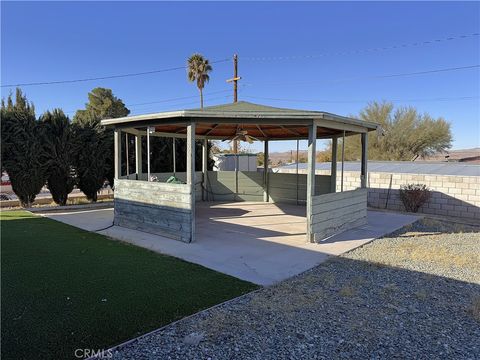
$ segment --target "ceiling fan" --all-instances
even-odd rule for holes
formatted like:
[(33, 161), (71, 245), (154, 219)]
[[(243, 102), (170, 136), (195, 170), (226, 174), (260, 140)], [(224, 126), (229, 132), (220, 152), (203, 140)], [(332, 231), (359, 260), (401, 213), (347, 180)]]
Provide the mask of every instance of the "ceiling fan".
[(249, 135), (247, 130), (245, 130), (240, 128), (238, 129), (237, 129), (236, 133), (233, 137), (222, 140), (225, 141), (229, 140), (229, 142), (236, 141), (242, 141), (250, 143), (250, 144), (254, 142), (255, 141), (260, 141), (256, 137)]

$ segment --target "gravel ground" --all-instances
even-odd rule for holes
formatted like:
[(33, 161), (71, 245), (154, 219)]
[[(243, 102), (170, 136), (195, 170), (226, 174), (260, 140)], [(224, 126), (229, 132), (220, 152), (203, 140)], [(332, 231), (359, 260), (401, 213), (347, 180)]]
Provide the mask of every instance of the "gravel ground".
[(308, 272), (178, 322), (122, 348), (114, 353), (114, 359), (365, 359), (480, 359), (480, 232), (478, 228), (426, 219), (409, 226), (387, 237), (375, 241), (342, 256), (333, 258)]

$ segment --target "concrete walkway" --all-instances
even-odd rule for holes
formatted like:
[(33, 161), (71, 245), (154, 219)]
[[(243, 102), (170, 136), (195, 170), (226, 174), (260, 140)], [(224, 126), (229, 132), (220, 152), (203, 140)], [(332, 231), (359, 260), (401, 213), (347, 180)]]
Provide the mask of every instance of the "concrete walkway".
[(261, 285), (269, 285), (298, 274), (311, 268), (326, 260), (329, 255), (338, 255), (362, 245), (376, 238), (392, 232), (418, 219), (416, 216), (369, 211), (367, 225), (335, 235), (319, 244), (306, 243), (306, 230), (305, 208), (300, 206), (250, 202), (237, 203), (197, 203), (196, 234), (196, 242), (188, 244), (151, 234), (115, 226), (108, 228), (113, 223), (113, 209), (105, 209), (63, 212), (56, 213), (48, 212), (41, 215), (90, 231), (98, 231), (104, 235), (140, 246), (161, 253), (173, 256)]

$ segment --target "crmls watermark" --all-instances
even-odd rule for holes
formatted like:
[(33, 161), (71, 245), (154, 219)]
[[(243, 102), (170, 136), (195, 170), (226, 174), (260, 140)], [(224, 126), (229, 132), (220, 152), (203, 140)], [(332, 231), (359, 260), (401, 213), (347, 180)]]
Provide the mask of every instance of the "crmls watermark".
[(113, 354), (112, 350), (108, 349), (109, 350), (101, 349), (75, 349), (74, 354), (75, 358), (80, 359), (85, 359), (95, 357), (93, 358), (100, 359), (109, 359), (113, 358)]

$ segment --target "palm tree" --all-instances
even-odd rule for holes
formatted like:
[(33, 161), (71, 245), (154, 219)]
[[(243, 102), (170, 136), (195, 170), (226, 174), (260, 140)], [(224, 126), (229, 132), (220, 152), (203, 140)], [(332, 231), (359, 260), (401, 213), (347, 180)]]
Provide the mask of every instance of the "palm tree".
[(201, 107), (203, 110), (203, 89), (205, 85), (209, 80), (209, 72), (212, 71), (212, 67), (209, 63), (209, 60), (204, 58), (201, 54), (195, 53), (188, 59), (187, 63), (188, 67), (187, 69), (188, 73), (187, 76), (189, 81), (192, 82), (196, 81), (200, 94), (200, 99)]

